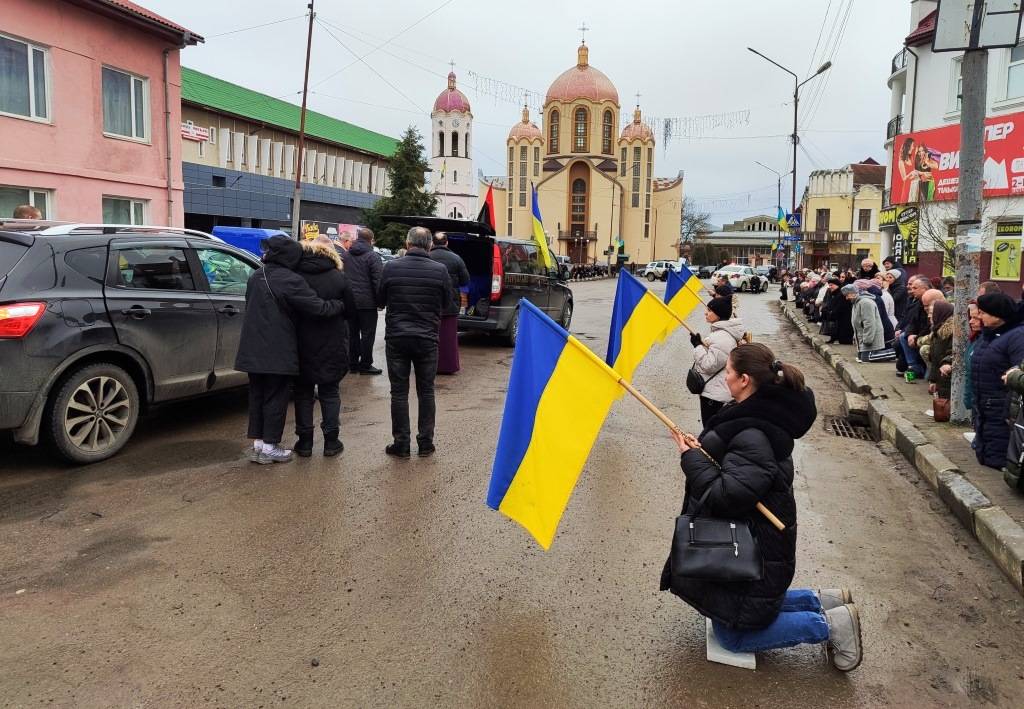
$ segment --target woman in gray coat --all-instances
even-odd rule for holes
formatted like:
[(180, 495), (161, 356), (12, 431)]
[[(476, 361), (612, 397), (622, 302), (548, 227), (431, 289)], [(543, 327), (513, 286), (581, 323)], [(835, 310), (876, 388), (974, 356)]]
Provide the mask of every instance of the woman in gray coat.
[(841, 292), (852, 304), (852, 312), (851, 319), (854, 330), (858, 354), (857, 361), (866, 361), (868, 352), (884, 348), (884, 331), (875, 298), (870, 292), (858, 290), (853, 284), (842, 287)]

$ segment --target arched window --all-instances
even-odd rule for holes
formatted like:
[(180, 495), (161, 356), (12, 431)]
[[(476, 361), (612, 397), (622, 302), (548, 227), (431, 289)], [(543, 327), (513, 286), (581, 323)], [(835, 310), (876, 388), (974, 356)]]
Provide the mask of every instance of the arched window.
[(574, 135), (573, 152), (588, 152), (589, 141), (588, 130), (588, 113), (585, 108), (579, 107), (574, 114)]
[(437, 156), (444, 156), (445, 150), (445, 135), (443, 131), (438, 133), (438, 141), (439, 139)]
[(613, 116), (611, 110), (606, 110), (603, 115), (602, 136), (602, 153), (610, 155), (612, 154), (612, 134)]
[(458, 134), (456, 131), (452, 131), (451, 136), (451, 155), (455, 157), (459, 156), (459, 145)]
[(557, 154), (559, 151), (559, 122), (560, 118), (558, 110), (552, 110), (550, 114), (549, 123), (548, 154)]
[(586, 210), (587, 194), (586, 181), (580, 177), (572, 181), (571, 192), (570, 219), (570, 232), (573, 237), (582, 237), (586, 229)]
[(458, 173), (456, 169), (454, 172), (453, 170), (453, 183), (456, 184), (458, 183)]
[(464, 149), (466, 158), (471, 157), (470, 152), (470, 135), (468, 132), (465, 134), (464, 145)]

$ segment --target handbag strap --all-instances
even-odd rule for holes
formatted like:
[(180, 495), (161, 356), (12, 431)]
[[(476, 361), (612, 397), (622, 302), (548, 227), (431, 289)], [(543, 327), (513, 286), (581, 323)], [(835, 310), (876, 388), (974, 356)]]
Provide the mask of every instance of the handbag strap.
[(709, 496), (713, 485), (709, 485), (705, 491), (699, 499), (693, 512), (693, 516), (698, 516), (705, 502)]

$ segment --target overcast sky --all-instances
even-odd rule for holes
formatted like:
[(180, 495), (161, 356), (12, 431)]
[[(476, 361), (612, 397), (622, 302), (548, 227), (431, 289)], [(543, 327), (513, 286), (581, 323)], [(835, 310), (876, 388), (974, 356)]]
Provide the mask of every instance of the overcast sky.
[[(684, 170), (686, 195), (706, 203), (716, 224), (774, 209), (776, 176), (755, 164), (758, 160), (784, 173), (791, 168), (792, 77), (745, 50), (750, 45), (804, 77), (829, 58), (835, 66), (811, 82), (801, 92), (802, 149), (798, 153), (799, 194), (811, 169), (837, 168), (870, 156), (884, 163), (883, 143), (888, 119), (890, 62), (908, 32), (910, 3), (906, 0), (623, 0), (580, 3), (522, 0), (514, 4), (458, 0), (377, 0), (373, 2), (317, 0), (317, 17), (329, 26), (314, 26), (310, 108), (397, 137), (410, 123), (425, 133), (433, 100), (444, 87), (450, 59), (472, 106), (475, 122), (474, 167), (490, 175), (504, 174), (505, 137), (521, 113), (508, 88), (474, 93), (472, 74), (543, 94), (556, 76), (575, 64), (580, 22), (586, 22), (591, 64), (606, 73), (618, 88), (624, 118), (630, 115), (637, 91), (645, 114), (660, 117), (687, 117), (749, 110), (749, 124), (716, 128), (700, 138), (665, 141), (658, 135), (656, 176), (672, 176)], [(142, 4), (206, 37), (205, 44), (182, 51), (184, 65), (299, 104), (304, 56), (306, 0), (249, 0), (246, 4), (202, 0), (141, 0)], [(233, 31), (290, 17), (295, 19), (248, 31)], [(783, 206), (789, 205), (789, 188), (783, 183)]]

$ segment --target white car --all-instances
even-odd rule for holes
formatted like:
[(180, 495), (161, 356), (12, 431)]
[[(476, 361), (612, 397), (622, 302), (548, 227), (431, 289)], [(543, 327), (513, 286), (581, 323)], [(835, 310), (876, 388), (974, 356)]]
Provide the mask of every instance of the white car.
[(660, 260), (648, 263), (641, 273), (642, 276), (646, 277), (648, 281), (652, 282), (656, 280), (667, 280), (668, 270), (678, 270), (676, 266), (677, 262)]
[(751, 283), (752, 279), (756, 274), (750, 266), (730, 265), (721, 268), (715, 271), (712, 276), (712, 282), (716, 281), (720, 277), (725, 277), (730, 285), (737, 291), (744, 291), (751, 290)]

